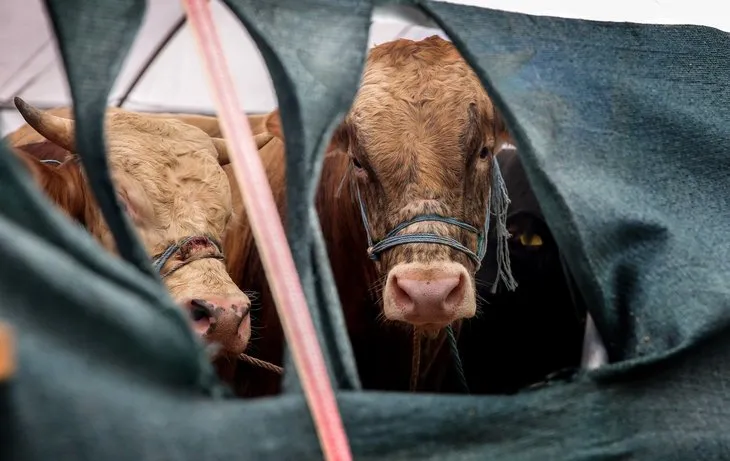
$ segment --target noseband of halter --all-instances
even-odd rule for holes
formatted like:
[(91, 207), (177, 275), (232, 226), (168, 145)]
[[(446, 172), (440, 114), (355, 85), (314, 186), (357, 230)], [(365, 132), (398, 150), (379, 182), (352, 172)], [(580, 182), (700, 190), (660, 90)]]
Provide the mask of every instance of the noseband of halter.
[[(224, 257), (221, 244), (215, 239), (206, 235), (193, 235), (185, 238), (168, 246), (161, 254), (157, 255), (152, 258), (152, 265), (155, 270), (163, 279), (185, 266), (196, 261), (206, 259), (213, 259), (224, 260)], [(217, 251), (213, 254), (205, 254), (201, 256), (197, 256), (186, 259), (176, 266), (166, 272), (161, 273), (162, 269), (169, 260), (177, 253), (183, 250), (184, 247), (194, 240), (200, 240), (205, 243), (214, 246)]]
[[(486, 252), (485, 237), (489, 224), (489, 213), (487, 213), (484, 229), (480, 230), (469, 224), (455, 218), (432, 214), (420, 215), (400, 223), (387, 233), (384, 238), (376, 242), (372, 239), (366, 209), (360, 193), (359, 186), (355, 186), (362, 219), (368, 242), (368, 254), (371, 259), (378, 260), (381, 253), (396, 246), (412, 243), (429, 243), (445, 245), (464, 253), (473, 260), (478, 268)], [(441, 222), (459, 227), (473, 233), (477, 234), (477, 252), (473, 251), (452, 237), (447, 237), (432, 233), (416, 233), (398, 234), (411, 225), (420, 222)]]
[[(396, 246), (414, 243), (441, 244), (460, 251), (473, 260), (478, 271), (485, 255), (487, 247), (486, 240), (489, 230), (491, 213), (497, 217), (497, 225), (498, 251), (497, 258), (501, 268), (503, 262), (507, 265), (507, 271), (499, 271), (495, 286), (499, 280), (501, 274), (508, 286), (517, 286), (509, 270), (509, 257), (506, 251), (506, 242), (510, 236), (506, 228), (506, 215), (509, 199), (497, 160), (493, 157), (492, 164), (492, 177), (490, 195), (483, 227), (480, 229), (459, 219), (433, 214), (420, 215), (400, 223), (387, 233), (384, 238), (378, 241), (373, 240), (365, 206), (356, 180), (356, 192), (362, 220), (368, 241), (368, 255), (373, 260), (378, 260), (381, 253)], [(417, 222), (440, 222), (459, 227), (477, 235), (477, 249), (474, 251), (452, 237), (444, 236), (429, 232), (400, 234), (404, 229)]]

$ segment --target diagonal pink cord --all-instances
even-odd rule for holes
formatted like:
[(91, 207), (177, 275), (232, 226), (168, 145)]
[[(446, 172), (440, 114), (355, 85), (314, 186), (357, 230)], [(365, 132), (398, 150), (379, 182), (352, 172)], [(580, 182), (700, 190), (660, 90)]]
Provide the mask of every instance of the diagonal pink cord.
[(181, 0), (184, 7), (203, 62), (228, 148), (232, 166), (252, 228), (253, 233), (272, 292), (287, 341), (291, 346), (294, 362), (302, 384), (324, 455), (326, 460), (350, 461), (352, 457), (348, 441), (339, 412), (301, 284), (265, 172), (260, 159), (247, 118), (236, 106), (239, 102), (206, 0)]

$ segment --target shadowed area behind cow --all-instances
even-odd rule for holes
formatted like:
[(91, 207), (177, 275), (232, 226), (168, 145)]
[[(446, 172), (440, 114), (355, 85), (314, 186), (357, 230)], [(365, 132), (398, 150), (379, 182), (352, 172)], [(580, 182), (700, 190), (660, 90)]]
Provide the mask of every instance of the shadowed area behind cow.
[[(494, 394), (513, 393), (566, 371), (570, 374), (576, 371), (580, 365), (586, 314), (574, 303), (562, 265), (558, 246), (551, 233), (528, 180), (517, 152), (512, 146), (499, 151), (497, 157), (511, 200), (507, 223), (511, 236), (509, 243), (512, 273), (519, 284), (515, 292), (499, 288), (496, 293), (492, 293), (492, 284), (496, 276), (496, 264), (492, 258), (487, 258), (477, 274), (478, 291), (483, 300), (480, 314), (462, 325), (459, 347), (470, 392), (478, 394)], [(459, 390), (456, 376), (450, 376), (447, 389)], [(495, 250), (491, 243), (487, 255)]]
[[(250, 336), (249, 299), (232, 280), (225, 269), (221, 245), (222, 236), (231, 214), (231, 193), (227, 178), (221, 167), (228, 159), (224, 141), (210, 137), (196, 127), (174, 120), (142, 115), (117, 109), (109, 111), (106, 119), (107, 157), (120, 204), (137, 230), (143, 244), (173, 298), (186, 312), (194, 329), (207, 341), (221, 346), (221, 353), (237, 355), (245, 350)], [(72, 120), (42, 112), (16, 98), (16, 105), (27, 122), (44, 139), (15, 138), (34, 141), (26, 146), (14, 145), (14, 151), (24, 163), (40, 187), (53, 203), (80, 224), (110, 252), (115, 253), (115, 243), (98, 207), (77, 156), (73, 155), (75, 128)], [(37, 161), (49, 158), (61, 158), (62, 164), (57, 166)]]

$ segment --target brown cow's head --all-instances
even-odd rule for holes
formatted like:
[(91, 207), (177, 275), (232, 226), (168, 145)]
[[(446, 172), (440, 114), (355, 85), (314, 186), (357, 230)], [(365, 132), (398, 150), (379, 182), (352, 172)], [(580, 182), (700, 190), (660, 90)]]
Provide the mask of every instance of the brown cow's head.
[[(221, 165), (228, 162), (227, 150), (222, 140), (209, 137), (200, 129), (177, 120), (169, 120), (115, 109), (106, 114), (107, 158), (120, 203), (135, 227), (148, 253), (159, 266), (158, 270), (175, 301), (188, 311), (195, 329), (206, 341), (220, 344), (224, 353), (237, 355), (244, 351), (250, 337), (249, 299), (231, 280), (224, 265), (219, 243), (232, 211), (230, 185)], [(51, 142), (74, 153), (74, 121), (37, 110), (16, 97), (16, 105), (28, 124)], [(84, 221), (89, 231), (110, 251), (116, 252), (114, 239), (98, 207), (89, 207)], [(161, 257), (169, 248), (170, 254)]]
[[(375, 47), (370, 52), (360, 87), (351, 109), (332, 141), (351, 158), (350, 176), (355, 190), (359, 190), (371, 238), (377, 243), (400, 224), (423, 215), (438, 215), (459, 220), (482, 231), (486, 220), (493, 173), (493, 153), (498, 139), (505, 132), (492, 103), (476, 75), (451, 43), (436, 36), (420, 41), (398, 40)], [(394, 246), (379, 253), (376, 264), (385, 282), (382, 300), (386, 319), (412, 324), (424, 331), (435, 332), (457, 320), (474, 316), (476, 311), (474, 274), (478, 263), (465, 252), (443, 244), (416, 242)], [(478, 244), (477, 234), (455, 225), (437, 221), (421, 221), (406, 226), (399, 234), (429, 233), (449, 238), (476, 253)]]

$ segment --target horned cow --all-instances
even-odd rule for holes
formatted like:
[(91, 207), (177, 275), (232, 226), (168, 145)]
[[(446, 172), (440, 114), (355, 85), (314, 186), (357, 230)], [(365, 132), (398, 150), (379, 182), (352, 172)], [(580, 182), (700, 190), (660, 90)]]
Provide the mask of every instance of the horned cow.
[[(106, 115), (107, 158), (120, 203), (136, 229), (144, 246), (173, 298), (186, 312), (194, 329), (206, 340), (220, 345), (222, 355), (237, 355), (244, 351), (250, 338), (250, 300), (230, 278), (224, 266), (221, 241), (232, 212), (230, 185), (221, 166), (229, 163), (224, 140), (209, 137), (202, 130), (177, 120), (146, 116), (122, 110), (112, 110)], [(37, 131), (46, 141), (32, 143), (32, 153), (17, 145), (13, 149), (49, 198), (69, 216), (83, 226), (110, 252), (116, 253), (114, 240), (97, 204), (75, 151), (75, 128), (72, 120), (37, 110), (17, 97), (16, 106), (30, 127)], [(59, 156), (61, 151), (66, 153), (60, 167), (42, 163), (37, 159)]]

